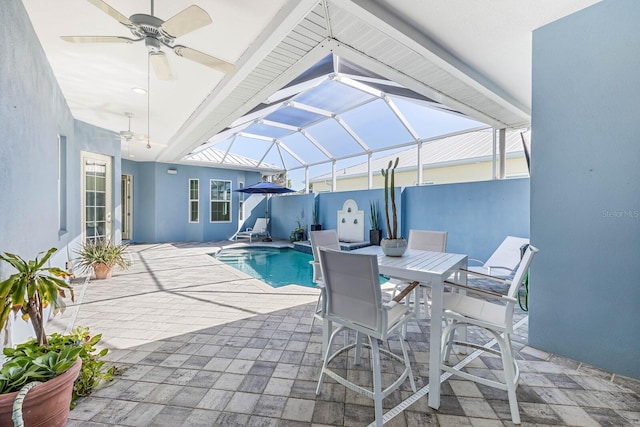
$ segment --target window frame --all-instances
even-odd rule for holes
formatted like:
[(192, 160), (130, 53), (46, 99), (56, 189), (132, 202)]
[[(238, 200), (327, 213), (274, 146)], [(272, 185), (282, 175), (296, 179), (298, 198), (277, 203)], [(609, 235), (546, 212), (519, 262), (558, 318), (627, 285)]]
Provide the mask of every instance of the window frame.
[[(210, 179), (209, 194), (209, 223), (231, 223), (233, 218), (232, 203), (232, 199), (231, 195), (232, 191), (232, 181), (224, 179)], [(216, 182), (221, 182), (228, 183), (228, 194), (226, 200), (221, 200), (213, 199), (212, 195), (213, 183)], [(212, 216), (213, 212), (213, 202), (218, 203), (226, 203), (228, 207), (228, 220), (213, 220)]]
[[(199, 223), (199, 216), (200, 218), (199, 211), (199, 179), (195, 178), (190, 178), (188, 184), (188, 215), (189, 223)], [(192, 198), (192, 184), (194, 181), (196, 184), (196, 199)], [(193, 214), (192, 205), (194, 203), (196, 204), (197, 208), (195, 212), (197, 217), (195, 221), (193, 220), (192, 215)]]

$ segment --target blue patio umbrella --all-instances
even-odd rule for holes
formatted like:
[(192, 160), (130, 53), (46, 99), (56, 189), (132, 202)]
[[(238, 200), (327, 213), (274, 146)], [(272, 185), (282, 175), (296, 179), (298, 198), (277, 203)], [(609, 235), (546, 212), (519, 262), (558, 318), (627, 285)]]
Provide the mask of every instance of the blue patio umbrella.
[(267, 196), (266, 205), (265, 217), (267, 220), (267, 231), (270, 227), (269, 221), (269, 212), (268, 207), (269, 201), (268, 197), (272, 194), (281, 194), (295, 192), (295, 190), (290, 189), (271, 182), (260, 182), (234, 191), (249, 194), (263, 194)]

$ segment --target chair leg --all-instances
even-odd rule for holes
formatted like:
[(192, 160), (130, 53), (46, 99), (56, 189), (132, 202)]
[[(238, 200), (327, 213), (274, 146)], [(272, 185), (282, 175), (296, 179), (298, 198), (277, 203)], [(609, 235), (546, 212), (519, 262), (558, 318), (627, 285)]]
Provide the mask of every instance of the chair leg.
[(318, 299), (315, 306), (312, 318), (312, 321), (310, 325), (309, 330), (308, 332), (311, 333), (316, 319), (316, 314), (318, 313), (320, 305), (322, 302), (322, 297), (321, 293), (318, 297)]
[[(318, 382), (316, 390), (316, 395), (319, 395), (321, 390), (326, 368), (327, 368), (328, 362), (331, 355), (330, 349), (333, 341), (338, 332), (339, 332), (340, 328), (333, 332), (328, 340), (327, 346), (324, 352), (324, 356), (323, 363), (320, 376)], [(331, 325), (331, 322), (325, 321), (322, 323)]]
[[(406, 370), (407, 368), (408, 370), (408, 374), (412, 390), (415, 394), (416, 390), (416, 387), (408, 354), (407, 348), (407, 344), (404, 339), (400, 339), (400, 343), (403, 355)], [(406, 321), (405, 324), (406, 326)]]
[(510, 408), (512, 420), (514, 424), (521, 424), (516, 394), (516, 391), (518, 379), (516, 373), (517, 369), (515, 360), (513, 357), (510, 339), (509, 335), (506, 333), (504, 339), (501, 338), (497, 340), (501, 351), (502, 361)]
[(369, 337), (371, 348), (371, 354), (373, 377), (373, 396), (375, 412), (375, 423), (376, 427), (383, 427), (383, 422), (382, 401), (384, 396), (383, 394), (381, 380), (380, 359), (378, 343), (377, 339)]
[(442, 333), (441, 350), (442, 348), (442, 362), (445, 363), (449, 360), (455, 336), (455, 330), (457, 326), (457, 322), (453, 319), (450, 324), (445, 327)]

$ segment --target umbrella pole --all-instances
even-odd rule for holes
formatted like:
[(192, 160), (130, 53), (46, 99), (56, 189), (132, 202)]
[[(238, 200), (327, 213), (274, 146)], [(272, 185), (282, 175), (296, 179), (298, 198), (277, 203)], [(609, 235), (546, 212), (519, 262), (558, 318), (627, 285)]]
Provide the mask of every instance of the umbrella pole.
[(265, 217), (267, 222), (266, 229), (267, 236), (266, 237), (262, 239), (262, 241), (267, 242), (271, 242), (272, 240), (270, 234), (269, 208), (269, 202), (270, 194), (266, 193), (265, 210)]

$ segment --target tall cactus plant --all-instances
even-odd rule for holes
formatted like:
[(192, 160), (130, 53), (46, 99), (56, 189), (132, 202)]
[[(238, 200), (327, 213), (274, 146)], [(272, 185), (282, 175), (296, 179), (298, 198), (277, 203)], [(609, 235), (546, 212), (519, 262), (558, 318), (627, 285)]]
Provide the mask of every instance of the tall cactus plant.
[[(397, 213), (395, 199), (395, 170), (399, 162), (399, 157), (397, 157), (394, 162), (390, 161), (387, 168), (381, 170), (381, 173), (384, 178), (384, 185), (385, 209), (386, 223), (389, 239), (397, 239)], [(389, 212), (389, 195), (391, 199), (391, 208), (392, 212), (393, 228), (391, 226)]]

